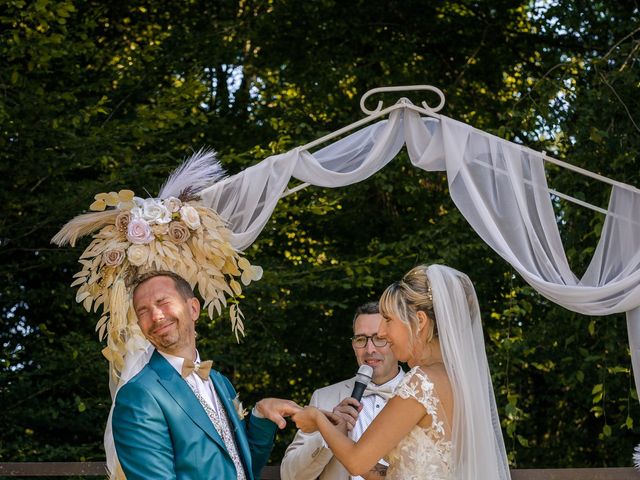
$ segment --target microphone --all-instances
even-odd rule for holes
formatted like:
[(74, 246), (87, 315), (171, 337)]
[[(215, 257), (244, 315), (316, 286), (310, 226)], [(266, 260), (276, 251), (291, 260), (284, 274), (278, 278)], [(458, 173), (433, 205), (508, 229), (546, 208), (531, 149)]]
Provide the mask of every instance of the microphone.
[(351, 396), (353, 399), (354, 397), (359, 403), (366, 388), (370, 382), (372, 378), (373, 372), (373, 368), (368, 365), (364, 364), (360, 366), (356, 375), (354, 387)]

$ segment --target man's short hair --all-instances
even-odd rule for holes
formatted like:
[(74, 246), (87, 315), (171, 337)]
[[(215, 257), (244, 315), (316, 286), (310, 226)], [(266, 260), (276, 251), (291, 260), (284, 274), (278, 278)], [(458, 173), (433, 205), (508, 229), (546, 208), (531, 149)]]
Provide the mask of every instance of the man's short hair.
[(355, 313), (353, 320), (352, 327), (355, 331), (355, 323), (358, 317), (359, 316), (365, 314), (376, 314), (380, 313), (379, 309), (379, 305), (378, 301), (369, 301), (357, 307)]
[(143, 283), (153, 278), (162, 276), (171, 278), (173, 280), (176, 290), (184, 300), (187, 300), (195, 297), (194, 291), (188, 282), (181, 276), (171, 271), (155, 270), (141, 274), (133, 280), (132, 295), (138, 287)]

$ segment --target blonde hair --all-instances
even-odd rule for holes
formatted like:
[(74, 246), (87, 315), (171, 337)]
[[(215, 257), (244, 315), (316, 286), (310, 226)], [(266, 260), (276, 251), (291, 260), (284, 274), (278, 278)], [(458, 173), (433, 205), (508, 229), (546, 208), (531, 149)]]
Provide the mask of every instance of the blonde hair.
[(415, 267), (405, 274), (401, 280), (395, 282), (385, 289), (379, 301), (380, 313), (385, 317), (393, 316), (408, 325), (411, 333), (409, 342), (413, 343), (417, 337), (417, 327), (418, 323), (417, 312), (422, 311), (430, 318), (431, 330), (427, 337), (427, 343), (437, 336), (437, 321), (434, 311), (431, 285), (427, 275), (427, 264)]

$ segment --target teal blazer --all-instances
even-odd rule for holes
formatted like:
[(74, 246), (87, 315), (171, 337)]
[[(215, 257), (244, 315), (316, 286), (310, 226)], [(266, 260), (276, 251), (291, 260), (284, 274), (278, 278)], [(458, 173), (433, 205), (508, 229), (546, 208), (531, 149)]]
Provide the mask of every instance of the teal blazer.
[[(223, 442), (203, 408), (186, 382), (161, 354), (155, 350), (150, 360), (141, 372), (120, 388), (116, 397), (112, 420), (114, 438), (118, 458), (128, 480), (174, 479), (179, 480), (214, 479), (237, 479), (236, 470)], [(210, 378), (227, 413), (247, 478), (251, 480), (259, 479), (261, 470), (267, 462), (272, 449), (276, 426), (273, 422), (250, 415), (248, 421), (240, 419), (232, 402), (236, 396), (236, 392), (228, 379), (212, 369)]]

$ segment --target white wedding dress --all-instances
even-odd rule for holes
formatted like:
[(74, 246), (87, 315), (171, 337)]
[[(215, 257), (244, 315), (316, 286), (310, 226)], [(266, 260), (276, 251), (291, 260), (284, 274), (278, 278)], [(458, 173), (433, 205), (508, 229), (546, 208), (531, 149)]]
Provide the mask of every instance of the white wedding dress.
[(387, 474), (388, 480), (510, 480), (510, 473), (487, 360), (477, 295), (470, 280), (464, 273), (442, 265), (432, 265), (425, 269), (432, 289), (434, 311), (445, 368), (450, 382), (453, 399), (452, 418), (446, 417), (433, 383), (427, 374), (419, 367), (412, 368), (396, 388), (394, 395), (404, 399), (415, 398), (432, 418), (431, 425), (425, 428), (417, 425), (390, 451), (386, 458), (390, 465)]
[(443, 411), (438, 408), (440, 402), (434, 391), (434, 385), (423, 370), (418, 366), (412, 368), (394, 390), (394, 395), (404, 399), (412, 398), (418, 401), (432, 418), (431, 426), (425, 428), (417, 425), (393, 448), (385, 458), (389, 465), (386, 478), (390, 480), (416, 480), (420, 479), (439, 480), (453, 480), (451, 458), (452, 460), (452, 441), (446, 437), (444, 426), (444, 417), (439, 413)]

